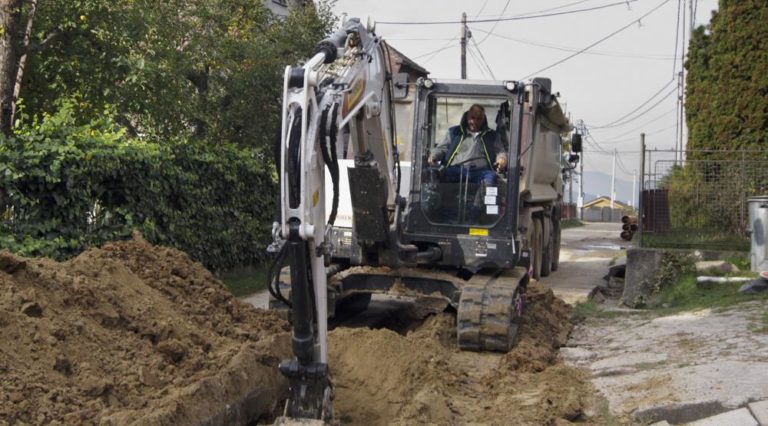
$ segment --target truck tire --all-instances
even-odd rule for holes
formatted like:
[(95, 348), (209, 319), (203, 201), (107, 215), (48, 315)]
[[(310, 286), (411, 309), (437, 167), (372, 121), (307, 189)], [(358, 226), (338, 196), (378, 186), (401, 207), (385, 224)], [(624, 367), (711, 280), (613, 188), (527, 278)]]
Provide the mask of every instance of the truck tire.
[[(544, 217), (540, 220), (542, 224), (542, 250), (541, 267), (540, 276), (545, 277), (549, 276), (551, 272), (552, 261), (553, 257), (553, 236), (551, 223), (544, 223), (545, 220), (550, 220)], [(546, 235), (546, 228), (550, 228), (549, 236)]]
[(543, 247), (542, 242), (543, 233), (542, 224), (540, 220), (536, 218), (532, 219), (533, 225), (533, 234), (531, 240), (532, 245), (531, 248), (531, 264), (533, 272), (532, 277), (538, 281), (541, 277), (541, 271)]
[(552, 271), (556, 271), (559, 267), (560, 248), (561, 242), (561, 227), (559, 218), (553, 218), (553, 245), (552, 268), (551, 266)]

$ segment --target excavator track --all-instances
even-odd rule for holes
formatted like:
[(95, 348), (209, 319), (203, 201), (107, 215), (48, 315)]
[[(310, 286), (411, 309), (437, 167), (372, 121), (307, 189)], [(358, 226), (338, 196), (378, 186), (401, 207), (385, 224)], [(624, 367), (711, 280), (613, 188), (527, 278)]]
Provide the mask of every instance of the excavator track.
[[(395, 295), (419, 297), (453, 305), (457, 311), (457, 343), (461, 350), (506, 352), (510, 350), (515, 342), (525, 301), (525, 291), (528, 280), (528, 274), (526, 268), (503, 269), (474, 275), (469, 281), (465, 281), (452, 274), (440, 271), (411, 268), (392, 269), (387, 267), (351, 267), (336, 274), (334, 270), (329, 271), (331, 285), (353, 288), (357, 282), (366, 284), (356, 291), (370, 291)], [(287, 267), (281, 270), (280, 285), (284, 296), (290, 297), (290, 275)], [(287, 316), (288, 308), (281, 302), (270, 299), (270, 307)], [(370, 294), (359, 293), (353, 296), (370, 296)], [(329, 296), (329, 300), (335, 300), (335, 296)], [(371, 283), (378, 283), (372, 288)]]
[(457, 338), (459, 347), (463, 350), (507, 352), (511, 349), (515, 342), (524, 305), (524, 296), (528, 277), (525, 268), (515, 268), (511, 270), (498, 272), (490, 277), (486, 276), (476, 276), (463, 286), (457, 313)]

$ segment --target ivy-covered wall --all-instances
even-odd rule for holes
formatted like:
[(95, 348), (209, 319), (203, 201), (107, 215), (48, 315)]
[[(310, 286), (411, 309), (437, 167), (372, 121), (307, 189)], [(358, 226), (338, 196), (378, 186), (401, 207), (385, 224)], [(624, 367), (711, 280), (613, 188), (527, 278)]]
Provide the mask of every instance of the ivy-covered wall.
[(76, 124), (74, 108), (65, 106), (55, 116), (47, 116), (37, 125), (17, 130), (16, 135), (0, 142), (0, 247), (27, 256), (42, 256), (64, 259), (109, 240), (127, 238), (137, 228), (149, 242), (179, 248), (211, 269), (217, 270), (255, 263), (263, 259), (277, 200), (275, 179), (271, 159), (263, 158), (253, 150), (239, 148), (229, 144), (212, 145), (179, 140), (160, 143), (130, 137), (108, 120), (81, 125)]

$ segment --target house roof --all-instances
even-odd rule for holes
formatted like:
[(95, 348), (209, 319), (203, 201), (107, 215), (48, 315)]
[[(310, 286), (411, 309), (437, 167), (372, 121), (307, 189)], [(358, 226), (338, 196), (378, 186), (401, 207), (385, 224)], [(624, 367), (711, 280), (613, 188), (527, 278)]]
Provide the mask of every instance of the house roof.
[(394, 69), (390, 70), (390, 72), (406, 72), (410, 71), (425, 77), (430, 73), (430, 72), (406, 56), (401, 52), (385, 41), (386, 49), (388, 49), (389, 55)]
[[(594, 199), (584, 204), (582, 208), (588, 208), (596, 205), (602, 202), (610, 203), (610, 198), (605, 196), (601, 196)], [(628, 208), (629, 206), (621, 202), (614, 200), (614, 208), (620, 208), (618, 209)]]

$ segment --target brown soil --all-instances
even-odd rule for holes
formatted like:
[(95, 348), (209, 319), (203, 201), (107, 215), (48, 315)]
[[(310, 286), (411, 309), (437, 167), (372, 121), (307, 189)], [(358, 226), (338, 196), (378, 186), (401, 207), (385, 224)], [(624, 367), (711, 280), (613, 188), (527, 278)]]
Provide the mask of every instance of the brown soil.
[(226, 411), (226, 404), (247, 398), (256, 401), (250, 414), (257, 416), (272, 412), (286, 385), (275, 368), (279, 360), (289, 354), (288, 325), (271, 313), (257, 310), (237, 300), (206, 270), (179, 251), (151, 246), (138, 236), (132, 241), (109, 244), (101, 249), (90, 250), (67, 262), (59, 263), (45, 259), (24, 259), (0, 251), (0, 424), (126, 424), (175, 425), (238, 417)]
[[(156, 425), (245, 423), (258, 417), (270, 419), (286, 393), (287, 384), (276, 369), (279, 360), (289, 356), (290, 346), (287, 324), (271, 313), (255, 309), (233, 298), (216, 278), (178, 250), (151, 246), (138, 236), (132, 241), (114, 243), (86, 252), (71, 261), (60, 263), (45, 259), (25, 259), (0, 251), (0, 424), (141, 424)], [(456, 346), (454, 316), (447, 314), (433, 316), (405, 336), (386, 329), (338, 328), (329, 334), (331, 372), (336, 386), (335, 412), (342, 424), (489, 424), (522, 425), (567, 424), (572, 420), (585, 421), (583, 412), (593, 391), (579, 372), (560, 363), (556, 352), (568, 336), (570, 307), (537, 284), (531, 283), (518, 345), (507, 354), (461, 352)]]
[(569, 322), (570, 307), (553, 295), (551, 291), (534, 283), (529, 286), (528, 306), (524, 316), (519, 342), (508, 354), (473, 353), (459, 351), (455, 343), (454, 318), (450, 313), (432, 317), (420, 327), (404, 336), (389, 330), (349, 329), (336, 329), (329, 336), (331, 366), (335, 375), (336, 395), (335, 409), (342, 424), (464, 424), (471, 423), (517, 425), (569, 424), (571, 420), (589, 423), (584, 414), (594, 392), (580, 371), (566, 366), (557, 358), (557, 348), (564, 344), (571, 329)]

